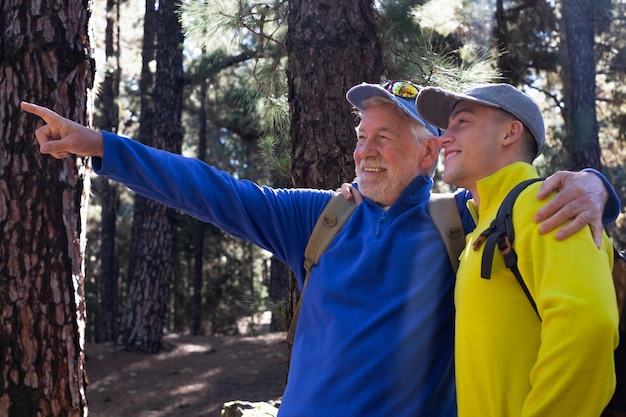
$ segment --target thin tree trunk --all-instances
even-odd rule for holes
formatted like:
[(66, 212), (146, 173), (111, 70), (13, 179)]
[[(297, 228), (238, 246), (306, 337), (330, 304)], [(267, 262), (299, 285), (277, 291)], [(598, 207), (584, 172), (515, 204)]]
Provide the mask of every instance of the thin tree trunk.
[(4, 0), (1, 4), (0, 26), (3, 34), (0, 38), (0, 230), (0, 307), (0, 416), (87, 416), (85, 392), (86, 384), (84, 349), (85, 310), (84, 289), (85, 209), (89, 186), (85, 159), (74, 157), (58, 160), (39, 154), (34, 137), (35, 129), (41, 125), (39, 120), (20, 111), (19, 100), (27, 100), (50, 107), (63, 116), (84, 124), (87, 114), (87, 93), (93, 82), (88, 33), (88, 1), (62, 0), (35, 3), (24, 0)]
[[(101, 206), (101, 215), (100, 276), (98, 280), (98, 285), (100, 305), (99, 329), (97, 337), (98, 342), (113, 341), (117, 330), (118, 298), (118, 263), (115, 251), (116, 219), (117, 215), (117, 188), (105, 177), (99, 177), (98, 181)], [(118, 0), (107, 0), (107, 21), (105, 41), (105, 51), (107, 59), (107, 70), (103, 84), (101, 98), (101, 110), (102, 118), (99, 129), (116, 132), (119, 124), (119, 112), (117, 101), (119, 94), (120, 71), (119, 52), (119, 18), (120, 6)]]
[[(194, 239), (194, 259), (193, 282), (192, 311), (191, 318), (190, 333), (193, 335), (201, 335), (202, 313), (202, 298), (203, 276), (203, 263), (205, 232), (205, 223), (199, 220), (194, 220), (196, 224)], [(206, 110), (207, 100), (208, 81), (204, 78), (200, 84), (200, 96), (199, 94), (200, 107), (198, 115), (199, 130), (198, 153), (197, 158), (201, 160), (205, 160), (207, 149), (207, 137), (208, 133), (207, 122), (207, 114)]]
[[(138, 229), (137, 245), (132, 257), (135, 257), (124, 320), (124, 332), (118, 342), (127, 350), (149, 353), (154, 353), (160, 350), (168, 303), (173, 266), (177, 223), (176, 211), (151, 200), (145, 200), (141, 223)], [(152, 146), (177, 153), (181, 152), (183, 135), (181, 125), (183, 80), (182, 73), (182, 29), (174, 8), (175, 2), (171, 0), (159, 0), (157, 32), (157, 72), (154, 93), (155, 115), (155, 133)]]
[[(154, 75), (150, 68), (150, 64), (156, 57), (157, 17), (155, 6), (155, 0), (146, 0), (145, 5), (142, 53), (142, 66), (140, 84), (140, 105), (141, 109), (138, 139), (141, 143), (150, 144), (154, 131), (154, 104), (152, 98), (152, 92), (154, 85)], [(126, 342), (132, 329), (134, 318), (131, 293), (135, 290), (136, 285), (139, 256), (141, 242), (140, 237), (140, 227), (143, 221), (146, 198), (136, 195), (134, 199), (129, 261), (126, 288), (126, 299), (124, 312), (116, 338), (116, 344), (118, 348), (126, 348)]]
[(563, 0), (561, 9), (564, 28), (564, 62), (563, 69), (565, 74), (563, 78), (565, 108), (564, 112), (565, 126), (567, 138), (564, 144), (571, 156), (572, 165), (568, 168), (578, 170), (586, 167), (601, 168), (596, 107), (595, 63), (594, 52), (593, 0)]
[(502, 75), (503, 79), (509, 82), (511, 81), (511, 77), (513, 73), (513, 68), (511, 68), (511, 60), (509, 56), (506, 52), (509, 45), (509, 38), (507, 22), (504, 6), (504, 0), (496, 0), (496, 10), (494, 14), (494, 19), (493, 34), (499, 52), (498, 59), (498, 69)]

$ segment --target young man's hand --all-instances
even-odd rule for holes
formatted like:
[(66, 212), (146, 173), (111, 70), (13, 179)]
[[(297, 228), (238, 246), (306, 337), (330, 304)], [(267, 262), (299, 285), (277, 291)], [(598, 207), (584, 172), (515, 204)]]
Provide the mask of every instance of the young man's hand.
[(357, 206), (363, 201), (363, 197), (361, 193), (354, 187), (349, 183), (343, 183), (340, 189), (337, 190), (337, 192), (341, 192), (345, 199), (348, 200), (354, 199)]

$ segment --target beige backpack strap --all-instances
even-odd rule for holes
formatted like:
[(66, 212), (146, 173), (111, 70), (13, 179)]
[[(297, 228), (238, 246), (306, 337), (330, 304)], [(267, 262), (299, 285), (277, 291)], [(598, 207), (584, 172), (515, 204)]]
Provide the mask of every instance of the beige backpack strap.
[(459, 257), (465, 245), (465, 235), (461, 219), (458, 210), (456, 201), (453, 193), (431, 193), (429, 205), (429, 213), (439, 232), (445, 244), (451, 264), (455, 273), (458, 269), (459, 263)]
[(289, 343), (293, 343), (297, 323), (304, 293), (306, 287), (310, 276), (311, 270), (318, 262), (321, 256), (328, 247), (333, 238), (341, 229), (356, 207), (354, 200), (346, 200), (341, 193), (336, 193), (328, 202), (317, 221), (312, 232), (305, 250), (305, 255), (304, 266), (306, 272), (301, 293), (296, 306), (287, 335), (287, 339)]
[[(329, 201), (318, 219), (310, 237), (306, 248), (304, 266), (306, 272), (302, 290), (287, 333), (287, 339), (289, 343), (293, 343), (296, 328), (303, 297), (310, 275), (312, 267), (318, 263), (319, 259), (335, 236), (341, 229), (356, 207), (354, 200), (347, 200), (338, 192)], [(433, 193), (430, 198), (429, 211), (432, 218), (443, 239), (454, 271), (458, 269), (460, 252), (464, 249), (465, 241), (464, 231), (453, 194), (438, 194)]]

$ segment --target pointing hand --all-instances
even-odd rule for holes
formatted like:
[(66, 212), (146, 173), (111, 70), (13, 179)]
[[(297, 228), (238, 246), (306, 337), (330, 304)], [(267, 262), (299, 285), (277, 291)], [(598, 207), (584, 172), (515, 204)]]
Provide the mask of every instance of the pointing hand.
[(49, 154), (58, 159), (66, 157), (72, 154), (84, 156), (103, 156), (103, 137), (101, 133), (86, 127), (60, 116), (51, 110), (31, 103), (21, 102), (20, 107), (25, 111), (40, 117), (46, 124), (36, 130), (35, 135), (40, 147), (41, 154)]

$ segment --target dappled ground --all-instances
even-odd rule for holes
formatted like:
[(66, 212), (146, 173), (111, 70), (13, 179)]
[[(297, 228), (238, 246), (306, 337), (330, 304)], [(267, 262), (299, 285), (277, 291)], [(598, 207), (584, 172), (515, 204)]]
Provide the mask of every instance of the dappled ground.
[(236, 336), (213, 337), (205, 336), (167, 335), (164, 340), (169, 350), (155, 355), (133, 354), (115, 349), (112, 344), (86, 344), (86, 366), (89, 383), (87, 394), (90, 417), (219, 417), (222, 404), (230, 400), (264, 401), (278, 399), (282, 393), (286, 378), (288, 349), (283, 332), (250, 337)]

